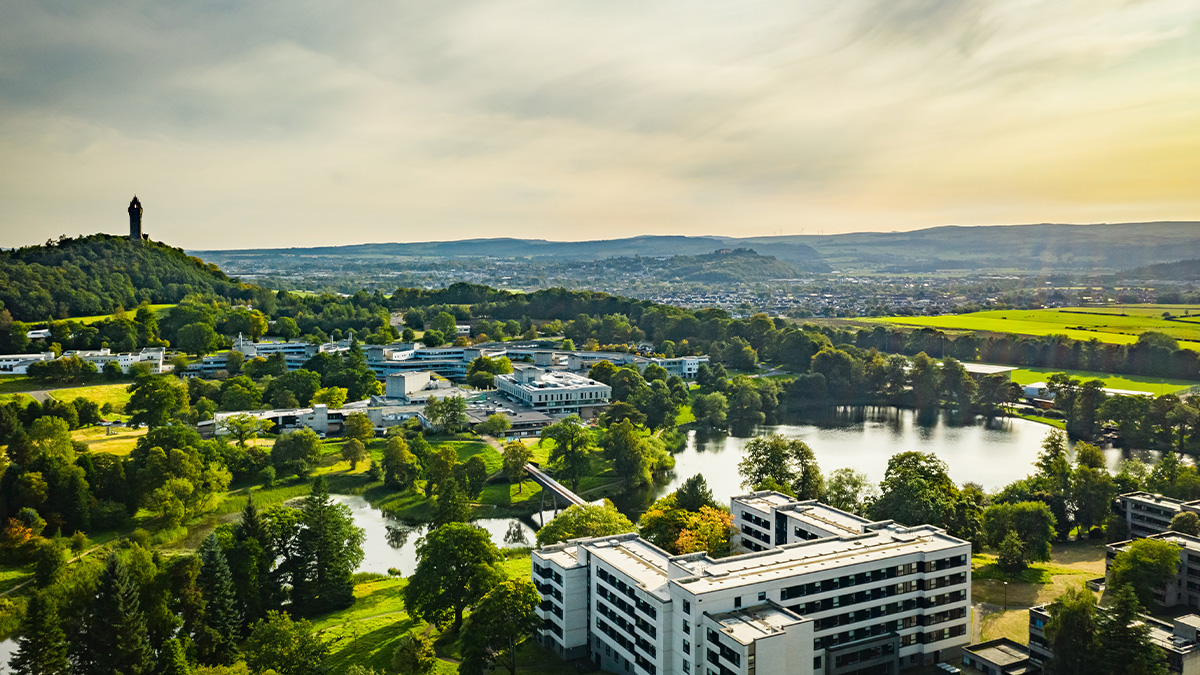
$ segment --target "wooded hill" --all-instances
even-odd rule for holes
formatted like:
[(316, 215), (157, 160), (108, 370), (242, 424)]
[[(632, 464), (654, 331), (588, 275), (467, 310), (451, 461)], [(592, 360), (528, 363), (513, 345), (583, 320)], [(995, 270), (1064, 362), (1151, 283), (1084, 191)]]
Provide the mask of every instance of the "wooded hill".
[(186, 254), (183, 250), (152, 241), (135, 244), (124, 237), (96, 234), (77, 238), (62, 238), (45, 244), (0, 252), (0, 309), (7, 309), (15, 320), (28, 322), (111, 313), (119, 307), (132, 308), (141, 303), (175, 303), (191, 293), (211, 293), (224, 297), (242, 296), (247, 288), (226, 276), (218, 267)]

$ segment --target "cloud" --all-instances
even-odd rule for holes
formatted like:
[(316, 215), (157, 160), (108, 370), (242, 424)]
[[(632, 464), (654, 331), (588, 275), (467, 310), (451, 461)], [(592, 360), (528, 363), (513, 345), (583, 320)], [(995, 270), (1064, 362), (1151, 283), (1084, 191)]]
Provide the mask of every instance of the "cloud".
[(1200, 201), (1193, 187), (1200, 174), (1200, 96), (1194, 85), (1200, 65), (1200, 8), (1187, 1), (852, 0), (844, 3), (531, 0), (423, 3), (209, 2), (146, 3), (120, 0), (102, 3), (13, 0), (0, 29), (0, 245), (27, 243), (66, 233), (123, 229), (124, 203), (135, 190), (144, 199), (151, 235), (194, 248), (508, 236), (572, 239), (660, 232), (745, 234), (908, 228), (949, 223), (1195, 218)]

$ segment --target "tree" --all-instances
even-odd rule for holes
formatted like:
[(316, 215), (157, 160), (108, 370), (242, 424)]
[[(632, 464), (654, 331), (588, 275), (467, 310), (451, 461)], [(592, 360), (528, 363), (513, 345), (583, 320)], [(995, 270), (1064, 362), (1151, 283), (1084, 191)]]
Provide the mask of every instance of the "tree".
[(484, 422), (480, 423), (475, 426), (475, 432), (481, 435), (496, 437), (503, 437), (506, 431), (511, 428), (511, 423), (506, 415), (497, 413), (489, 416)]
[(370, 456), (362, 441), (356, 438), (351, 438), (344, 442), (341, 449), (341, 455), (344, 460), (350, 463), (351, 471), (356, 470), (357, 464), (361, 461), (367, 460)]
[(437, 490), (437, 509), (433, 521), (434, 527), (451, 523), (464, 523), (470, 520), (472, 509), (467, 497), (456, 479), (451, 475), (439, 482)]
[(210, 323), (197, 322), (185, 326), (178, 331), (175, 341), (176, 346), (182, 350), (193, 354), (198, 357), (215, 351), (219, 344), (220, 340)]
[(813, 452), (808, 445), (797, 439), (789, 439), (779, 435), (754, 438), (746, 446), (746, 452), (738, 467), (744, 487), (755, 489), (769, 477), (779, 484), (790, 486), (798, 499), (819, 499), (823, 492), (823, 480)]
[(328, 646), (322, 638), (314, 632), (312, 625), (306, 620), (294, 621), (285, 613), (270, 610), (266, 618), (255, 623), (246, 641), (244, 649), (248, 665), (257, 673), (272, 670), (280, 675), (312, 675), (326, 672), (324, 661), (328, 655)]
[(697, 512), (704, 506), (716, 508), (720, 506), (716, 501), (702, 474), (697, 474), (684, 481), (674, 493), (677, 507), (686, 511)]
[(457, 452), (452, 446), (442, 445), (436, 452), (431, 451), (426, 458), (426, 476), (425, 491), (426, 497), (430, 497), (438, 486), (445, 480), (453, 474), (454, 468), (457, 463)]
[(1027, 566), (1025, 548), (1021, 538), (1015, 531), (1010, 530), (1004, 538), (998, 547), (998, 565), (1005, 572), (1011, 575), (1023, 571)]
[(1200, 535), (1200, 517), (1194, 512), (1188, 511), (1184, 511), (1177, 514), (1172, 518), (1169, 530), (1195, 536)]
[(167, 425), (171, 419), (177, 418), (188, 410), (188, 393), (186, 387), (176, 380), (158, 376), (140, 378), (127, 388), (132, 395), (125, 409), (131, 416), (131, 423), (135, 425), (144, 425), (153, 428)]
[(454, 395), (439, 399), (431, 395), (423, 413), (432, 426), (448, 433), (456, 433), (467, 428), (469, 424), (469, 419), (466, 414), (466, 400), (461, 396)]
[(48, 588), (58, 581), (67, 565), (67, 553), (65, 548), (57, 539), (43, 539), (37, 543), (34, 554), (34, 576), (35, 584), (40, 588)]
[(573, 505), (560, 513), (537, 532), (537, 541), (539, 546), (546, 546), (559, 542), (577, 538), (606, 536), (635, 531), (633, 523), (613, 505), (611, 501), (605, 500), (604, 504)]
[(331, 500), (323, 476), (318, 476), (302, 508), (301, 528), (298, 533), (296, 559), (301, 562), (303, 572), (293, 579), (292, 602), (301, 611), (308, 613), (319, 613), (347, 607), (354, 602), (352, 576), (363, 558), (364, 531), (355, 525), (349, 506)]
[(522, 441), (514, 440), (505, 444), (502, 459), (504, 472), (510, 483), (517, 485), (519, 493), (521, 492), (525, 473), (525, 466), (532, 458), (532, 451)]
[(467, 496), (471, 499), (478, 499), (487, 481), (488, 473), (485, 461), (481, 455), (473, 455), (468, 458), (464, 464), (464, 472), (465, 483), (461, 486), (465, 489)]
[(485, 595), (467, 618), (461, 638), (463, 661), (460, 671), (466, 675), (481, 675), (496, 664), (503, 665), (511, 675), (516, 675), (518, 649), (543, 622), (536, 612), (541, 601), (541, 594), (528, 578), (517, 578), (503, 581)]
[(863, 515), (867, 513), (873, 503), (879, 496), (878, 488), (870, 481), (866, 474), (847, 468), (839, 468), (830, 474), (826, 484), (824, 500), (828, 505), (858, 515)]
[(1046, 672), (1050, 675), (1092, 675), (1096, 669), (1096, 601), (1093, 593), (1084, 587), (1072, 586), (1047, 606), (1049, 619), (1044, 628), (1044, 634), (1054, 656), (1046, 664)]
[(237, 607), (234, 583), (225, 554), (217, 540), (216, 534), (211, 534), (200, 546), (199, 553), (201, 567), (197, 582), (204, 599), (203, 620), (194, 638), (200, 661), (207, 664), (231, 664), (238, 655), (237, 643), (242, 623), (242, 616)]
[(370, 441), (375, 435), (374, 425), (366, 414), (361, 412), (352, 412), (346, 418), (343, 433), (345, 437), (356, 439), (364, 444)]
[(53, 599), (44, 591), (39, 591), (30, 596), (20, 628), (15, 651), (8, 664), (14, 675), (67, 675), (71, 674), (66, 640)]
[(1126, 585), (1130, 586), (1140, 602), (1147, 606), (1154, 602), (1154, 593), (1162, 588), (1167, 581), (1176, 575), (1179, 563), (1179, 546), (1172, 542), (1156, 539), (1136, 539), (1117, 554), (1113, 560), (1109, 570), (1112, 585)]
[(98, 582), (97, 592), (83, 619), (79, 640), (73, 645), (72, 656), (74, 672), (84, 675), (151, 675), (154, 667), (153, 652), (149, 641), (145, 616), (141, 610), (138, 585), (130, 578), (126, 566), (116, 554), (110, 554)]
[(732, 525), (732, 515), (726, 510), (704, 505), (696, 512), (688, 512), (680, 532), (672, 549), (674, 553), (683, 554), (705, 551), (714, 558), (727, 556), (731, 551), (731, 539), (735, 531)]
[(624, 420), (611, 426), (602, 442), (605, 457), (612, 461), (617, 475), (627, 485), (635, 487), (651, 483), (651, 470), (645, 440), (637, 431), (629, 420)]
[(385, 486), (395, 489), (408, 489), (412, 488), (421, 471), (421, 466), (417, 457), (409, 450), (409, 446), (402, 436), (397, 435), (389, 437), (383, 453), (382, 464)]
[(983, 527), (985, 540), (988, 545), (999, 549), (1009, 533), (1015, 533), (1019, 538), (1028, 561), (1043, 560), (1050, 560), (1051, 544), (1055, 536), (1055, 517), (1048, 506), (1043, 502), (1026, 501), (1028, 502), (993, 504), (983, 511)]
[(892, 519), (908, 525), (930, 524), (941, 525), (948, 519), (959, 492), (948, 474), (945, 462), (933, 454), (912, 451), (892, 455), (880, 487), (881, 495), (871, 509), (871, 517), (879, 520)]
[(256, 438), (259, 433), (266, 431), (271, 427), (269, 422), (253, 415), (243, 413), (228, 416), (220, 421), (219, 427), (227, 432), (231, 437), (235, 439), (240, 447), (246, 447), (246, 441)]
[(270, 454), (271, 463), (275, 466), (278, 472), (285, 476), (294, 474), (305, 475), (318, 465), (321, 454), (321, 439), (312, 429), (306, 427), (281, 434), (276, 440)]
[(444, 344), (446, 340), (444, 336), (440, 331), (432, 330), (426, 330), (421, 338), (421, 342), (427, 347), (431, 348), (435, 348)]
[(1165, 653), (1150, 638), (1150, 628), (1141, 617), (1142, 606), (1140, 606), (1134, 589), (1127, 585), (1118, 585), (1111, 593), (1109, 604), (1096, 622), (1096, 645), (1095, 662), (1106, 675), (1167, 675), (1168, 671)]
[(348, 389), (341, 387), (326, 387), (316, 391), (313, 395), (312, 400), (313, 405), (325, 404), (330, 409), (339, 409), (343, 406), (347, 399)]
[(704, 426), (714, 429), (724, 429), (727, 425), (728, 403), (725, 395), (719, 392), (714, 392), (707, 394), (702, 394), (696, 397), (692, 404), (692, 411), (698, 423)]
[(432, 675), (438, 662), (432, 640), (424, 632), (411, 632), (405, 634), (397, 641), (397, 645), (393, 654), (392, 667), (400, 673), (407, 675)]
[(159, 652), (156, 669), (156, 675), (192, 675), (192, 671), (182, 644), (178, 638), (170, 638), (164, 642)]
[(577, 490), (580, 479), (586, 474), (590, 463), (588, 454), (593, 442), (592, 434), (577, 415), (573, 415), (542, 429), (539, 442), (549, 440), (554, 443), (549, 456), (549, 462), (558, 467), (558, 474), (568, 481), (572, 490)]
[(500, 552), (492, 542), (487, 530), (464, 523), (449, 523), (432, 530), (417, 543), (417, 566), (404, 590), (405, 604), (414, 618), (434, 623), (444, 623), (453, 616), (453, 630), (460, 628), (465, 610), (478, 602), (494, 584), (499, 574), (496, 567), (501, 559)]

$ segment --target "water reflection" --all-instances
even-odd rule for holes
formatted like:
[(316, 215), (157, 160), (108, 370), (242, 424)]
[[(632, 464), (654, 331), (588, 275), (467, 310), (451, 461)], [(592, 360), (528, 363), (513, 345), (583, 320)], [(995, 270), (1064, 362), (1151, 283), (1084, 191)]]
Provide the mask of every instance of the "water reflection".
[[(733, 495), (743, 492), (736, 467), (750, 438), (775, 433), (802, 440), (811, 445), (824, 473), (846, 466), (867, 474), (874, 482), (882, 479), (889, 457), (903, 451), (933, 452), (947, 462), (951, 477), (958, 483), (973, 481), (992, 491), (1031, 473), (1042, 442), (1052, 427), (1021, 419), (999, 418), (988, 420), (966, 418), (955, 411), (934, 411), (917, 415), (914, 411), (885, 407), (843, 407), (824, 410), (781, 424), (737, 430), (731, 435), (691, 432), (686, 447), (675, 455), (677, 465), (669, 483), (627, 493), (614, 500), (622, 511), (634, 519), (655, 499), (672, 490), (693, 474), (703, 474), (718, 501), (726, 502)], [(1114, 469), (1121, 458), (1120, 450), (1108, 450), (1109, 465)]]

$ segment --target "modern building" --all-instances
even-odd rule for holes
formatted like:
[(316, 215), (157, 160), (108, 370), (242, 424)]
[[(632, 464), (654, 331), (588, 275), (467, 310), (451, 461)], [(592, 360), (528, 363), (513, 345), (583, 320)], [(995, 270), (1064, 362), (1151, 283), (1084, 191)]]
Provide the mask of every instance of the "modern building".
[(543, 413), (535, 411), (504, 409), (499, 409), (494, 406), (473, 404), (468, 406), (466, 414), (472, 425), (484, 422), (493, 414), (499, 414), (503, 416), (509, 421), (510, 427), (504, 434), (504, 438), (509, 439), (538, 436), (541, 430), (553, 423), (554, 419)]
[[(1197, 642), (1200, 629), (1200, 616), (1189, 614), (1167, 621), (1160, 620), (1144, 614), (1139, 618), (1150, 630), (1150, 640), (1165, 652), (1169, 671), (1179, 675), (1200, 675), (1200, 647)], [(1045, 636), (1044, 629), (1050, 618), (1046, 605), (1029, 608), (1029, 643), (1028, 648), (1030, 665), (1041, 672), (1053, 655), (1052, 646)], [(1099, 607), (1098, 612), (1104, 612), (1105, 608)]]
[(798, 527), (817, 536), (780, 545), (768, 544), (760, 551), (715, 560), (704, 553), (672, 556), (632, 534), (569, 541), (534, 551), (532, 577), (541, 592), (539, 642), (567, 658), (587, 658), (605, 671), (643, 675), (888, 674), (904, 667), (955, 658), (968, 640), (970, 593), (970, 544), (931, 526), (903, 527), (890, 521), (869, 522), (816, 502), (796, 503), (797, 510), (778, 508), (787, 497), (759, 493), (733, 498), (732, 509), (766, 499), (788, 528)]
[(609, 404), (612, 390), (610, 386), (583, 376), (566, 372), (545, 370), (526, 364), (513, 364), (513, 373), (494, 376), (495, 387), (509, 399), (522, 406), (547, 414), (577, 414), (585, 418), (591, 417)]
[(982, 672), (988, 675), (1026, 675), (1041, 671), (1030, 663), (1030, 656), (1028, 647), (1005, 637), (964, 647), (962, 653), (962, 665), (966, 668)]
[[(1200, 611), (1200, 538), (1182, 533), (1169, 531), (1145, 537), (1169, 542), (1179, 546), (1179, 563), (1175, 576), (1167, 581), (1164, 587), (1155, 591), (1155, 600), (1163, 608), (1170, 608), (1184, 606)], [(1118, 554), (1128, 548), (1132, 541), (1109, 543), (1106, 548), (1106, 568), (1110, 566)]]
[(20, 354), (0, 355), (0, 373), (9, 374), (27, 374), (29, 365), (39, 362), (55, 360), (56, 356), (54, 352), (40, 352), (42, 353)]
[(158, 374), (164, 372), (164, 363), (165, 350), (161, 348), (145, 348), (137, 352), (130, 352), (112, 353), (108, 348), (96, 350), (75, 350), (64, 352), (63, 357), (74, 356), (94, 364), (98, 370), (102, 370), (109, 363), (115, 363), (121, 368), (122, 372), (127, 374), (131, 366), (138, 363), (145, 363), (149, 365), (152, 374)]
[(1131, 538), (1141, 538), (1168, 531), (1173, 517), (1185, 511), (1189, 511), (1200, 514), (1200, 501), (1186, 502), (1147, 492), (1140, 491), (1119, 495), (1114, 504), (1115, 512), (1126, 520)]

